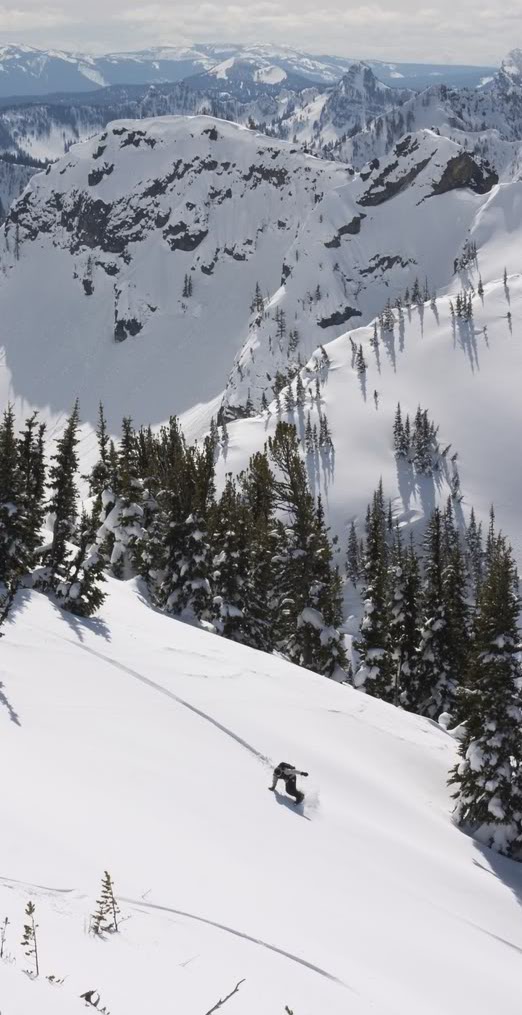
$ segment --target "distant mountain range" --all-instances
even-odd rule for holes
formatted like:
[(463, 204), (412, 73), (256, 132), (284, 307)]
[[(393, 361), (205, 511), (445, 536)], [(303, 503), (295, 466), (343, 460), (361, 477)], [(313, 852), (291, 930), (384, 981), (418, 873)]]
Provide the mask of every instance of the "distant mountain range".
[[(355, 61), (351, 59), (325, 55), (315, 56), (286, 46), (256, 45), (247, 46), (206, 44), (192, 47), (174, 46), (159, 47), (136, 52), (114, 53), (97, 57), (54, 50), (41, 50), (30, 46), (13, 44), (0, 47), (0, 98), (29, 97), (35, 98), (60, 92), (85, 92), (113, 85), (142, 85), (181, 81), (191, 77), (201, 87), (208, 88), (210, 82), (216, 89), (234, 79), (274, 86), (302, 87), (308, 83), (331, 85), (337, 82)], [(381, 80), (388, 85), (420, 89), (438, 81), (453, 86), (475, 87), (494, 72), (491, 67), (409, 64), (367, 61)]]

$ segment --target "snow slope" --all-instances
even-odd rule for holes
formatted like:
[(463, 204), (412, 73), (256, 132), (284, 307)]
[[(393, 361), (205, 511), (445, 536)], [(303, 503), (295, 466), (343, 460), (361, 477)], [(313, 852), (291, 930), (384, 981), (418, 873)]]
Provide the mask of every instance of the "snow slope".
[[(490, 506), (494, 503), (498, 523), (514, 545), (518, 561), (522, 563), (522, 529), (520, 523), (522, 473), (513, 464), (518, 461), (521, 425), (520, 380), (522, 373), (522, 278), (518, 270), (517, 243), (520, 228), (521, 192), (519, 183), (515, 194), (513, 187), (499, 188), (490, 198), (471, 235), (484, 242), (484, 254), (479, 253), (479, 268), (455, 278), (448, 294), (438, 299), (434, 310), (428, 304), (405, 311), (402, 323), (397, 317), (393, 332), (380, 331), (377, 351), (372, 347), (373, 325), (353, 331), (324, 346), (331, 366), (322, 368), (319, 350), (301, 373), (307, 391), (305, 408), (286, 413), (284, 390), (281, 396), (284, 418), (294, 422), (303, 437), (308, 410), (313, 423), (319, 424), (319, 411), (327, 415), (335, 450), (333, 457), (325, 451), (308, 457), (309, 476), (315, 493), (321, 493), (333, 531), (341, 537), (341, 551), (344, 555), (349, 522), (356, 519), (362, 536), (367, 505), (382, 476), (385, 496), (392, 499), (394, 515), (403, 524), (422, 522), (438, 503), (444, 505), (451, 491), (452, 476), (458, 471), (464, 501), (455, 509), (465, 517), (473, 505), (486, 528)], [(451, 450), (434, 477), (418, 476), (411, 466), (395, 461), (392, 440), (393, 420), (398, 401), (412, 419), (419, 404), (440, 427), (439, 438), (442, 449), (451, 442)], [(229, 427), (230, 438), (225, 457), (220, 458), (220, 473), (242, 471), (254, 451), (262, 448), (278, 420), (274, 402), (261, 417), (236, 422)], [(488, 280), (483, 299), (475, 295), (473, 322), (452, 320), (448, 303), (465, 282), (478, 283), (478, 271)], [(502, 216), (513, 224), (512, 247), (495, 240)], [(362, 348), (368, 366), (364, 377), (357, 373), (351, 341)], [(320, 404), (314, 401), (318, 362), (322, 387)], [(507, 289), (501, 281), (504, 263), (509, 273)], [(459, 454), (456, 465), (450, 461), (455, 451)]]
[[(3, 780), (0, 850), (0, 917), (9, 916), (7, 949), (13, 961), (0, 963), (2, 1015), (71, 1015), (84, 1009), (78, 995), (96, 987), (113, 1015), (140, 1015), (175, 1010), (201, 1015), (243, 978), (245, 982), (225, 1010), (252, 1015), (281, 1015), (286, 1004), (298, 1015), (402, 1015), (516, 1014), (521, 947), (521, 868), (481, 848), (451, 825), (446, 773), (454, 755), (454, 741), (429, 721), (409, 715), (286, 663), (204, 633), (155, 613), (141, 601), (138, 586), (110, 581), (110, 597), (96, 621), (76, 621), (36, 593), (23, 593), (2, 642), (0, 719)], [(104, 868), (113, 873), (122, 912), (121, 935), (103, 942), (85, 933)], [(283, 757), (310, 771), (304, 810), (297, 813), (284, 797), (267, 793), (271, 765)], [(18, 944), (27, 899), (36, 902), (42, 978), (36, 983), (22, 974), (28, 964)], [(50, 986), (43, 975), (66, 977), (63, 986)]]

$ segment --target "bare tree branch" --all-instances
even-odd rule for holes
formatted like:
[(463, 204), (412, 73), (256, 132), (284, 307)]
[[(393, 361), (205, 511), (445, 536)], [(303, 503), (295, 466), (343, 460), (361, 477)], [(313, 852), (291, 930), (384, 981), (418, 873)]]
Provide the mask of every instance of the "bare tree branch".
[(245, 981), (245, 979), (243, 979), (238, 982), (233, 990), (225, 997), (217, 1002), (205, 1015), (211, 1015), (223, 1006), (233, 995), (237, 993), (240, 987)]

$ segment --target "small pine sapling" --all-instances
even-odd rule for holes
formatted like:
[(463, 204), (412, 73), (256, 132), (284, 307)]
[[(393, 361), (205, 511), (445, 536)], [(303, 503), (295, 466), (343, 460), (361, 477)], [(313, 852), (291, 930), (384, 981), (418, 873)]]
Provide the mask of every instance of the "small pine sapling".
[(34, 959), (34, 974), (36, 978), (39, 976), (39, 962), (37, 936), (36, 932), (39, 926), (35, 923), (35, 905), (29, 900), (25, 912), (28, 921), (24, 926), (24, 932), (21, 944), (26, 949), (25, 953), (26, 957)]
[(114, 885), (109, 872), (105, 871), (102, 880), (102, 885), (100, 897), (97, 901), (97, 908), (95, 913), (91, 919), (91, 929), (93, 934), (100, 935), (104, 932), (118, 932), (119, 928), (118, 923), (118, 918), (120, 911), (114, 895)]
[(7, 928), (9, 924), (9, 920), (7, 916), (6, 916), (0, 927), (0, 959), (3, 959), (5, 956), (5, 948), (7, 932)]

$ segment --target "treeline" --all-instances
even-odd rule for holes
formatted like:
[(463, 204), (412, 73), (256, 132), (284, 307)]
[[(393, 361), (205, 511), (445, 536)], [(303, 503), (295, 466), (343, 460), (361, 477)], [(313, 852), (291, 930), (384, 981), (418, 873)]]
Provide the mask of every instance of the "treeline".
[[(124, 419), (119, 442), (110, 440), (102, 408), (97, 429), (98, 459), (88, 477), (90, 509), (80, 512), (77, 486), (79, 413), (75, 407), (46, 470), (43, 429), (32, 416), (21, 435), (16, 435), (12, 409), (7, 409), (0, 427), (0, 586), (4, 616), (17, 588), (29, 577), (33, 586), (54, 594), (65, 609), (82, 616), (91, 616), (104, 600), (103, 583), (107, 574), (117, 578), (142, 577), (153, 604), (169, 614), (213, 628), (221, 635), (268, 652), (276, 650), (298, 664), (330, 676), (343, 676), (347, 663), (342, 632), (342, 580), (333, 562), (333, 551), (321, 502), (313, 499), (295, 427), (280, 420), (264, 451), (253, 455), (248, 468), (235, 480), (230, 474), (220, 495), (216, 494), (215, 469), (220, 437), (218, 428), (201, 444), (187, 445), (176, 417), (154, 434), (150, 428), (135, 430), (130, 419)], [(42, 522), (47, 512), (53, 524), (48, 541), (42, 544)]]
[(40, 160), (28, 154), (19, 152), (14, 153), (6, 151), (0, 152), (0, 161), (14, 165), (18, 165), (30, 167), (39, 170), (44, 170), (51, 164), (51, 160)]
[(453, 503), (450, 497), (445, 510), (434, 509), (419, 550), (410, 539), (406, 544), (379, 487), (368, 510), (364, 538), (361, 542), (353, 525), (348, 544), (348, 573), (362, 595), (364, 613), (356, 646), (360, 660), (353, 683), (371, 695), (437, 720), (445, 713), (447, 723), (460, 728), (459, 759), (451, 773), (450, 783), (455, 787), (455, 819), (485, 843), (509, 855), (522, 856), (522, 705), (519, 619), (520, 607), (518, 574), (507, 538), (496, 531), (493, 513), (485, 538), (473, 512), (464, 536), (456, 524)]
[(361, 593), (364, 613), (357, 645), (360, 663), (354, 677), (355, 684), (371, 694), (415, 712), (437, 718), (444, 712), (454, 715), (457, 687), (466, 667), (479, 591), (491, 543), (494, 539), (493, 521), (484, 547), (481, 529), (472, 514), (464, 538), (456, 524), (453, 499), (449, 497), (445, 510), (435, 509), (428, 523), (423, 542), (419, 548), (411, 538), (406, 542), (387, 505), (380, 485), (368, 508), (363, 541), (358, 538), (356, 527), (352, 525), (349, 537), (347, 559), (348, 576)]
[[(454, 518), (460, 498), (455, 490), (444, 510), (434, 509), (420, 546), (404, 538), (380, 484), (367, 511), (364, 535), (352, 524), (349, 534), (346, 569), (363, 602), (364, 611), (356, 644), (358, 661), (352, 674), (341, 632), (343, 580), (338, 571), (322, 505), (312, 496), (296, 427), (280, 419), (263, 452), (254, 453), (247, 469), (236, 478), (228, 475), (222, 492), (216, 492), (216, 462), (227, 433), (216, 425), (201, 444), (188, 445), (175, 416), (156, 433), (124, 419), (120, 440), (111, 441), (101, 407), (97, 429), (98, 458), (87, 478), (90, 506), (80, 511), (77, 485), (79, 413), (76, 405), (47, 465), (44, 427), (33, 414), (17, 434), (12, 408), (7, 408), (0, 425), (0, 625), (6, 617), (17, 589), (26, 584), (53, 595), (63, 608), (81, 616), (90, 617), (103, 602), (105, 577), (143, 579), (151, 602), (165, 613), (196, 623), (223, 636), (268, 652), (278, 651), (293, 662), (333, 678), (348, 680), (365, 692), (413, 712), (436, 719), (442, 715), (461, 730), (460, 760), (450, 776), (455, 789), (457, 820), (502, 852), (522, 856), (522, 710), (518, 576), (508, 541), (496, 531), (493, 513), (486, 534), (472, 512), (466, 529)], [(426, 473), (428, 456), (436, 453), (436, 429), (420, 408), (411, 424), (396, 413), (394, 441), (397, 458), (407, 454)]]

